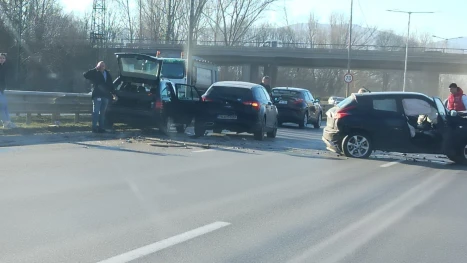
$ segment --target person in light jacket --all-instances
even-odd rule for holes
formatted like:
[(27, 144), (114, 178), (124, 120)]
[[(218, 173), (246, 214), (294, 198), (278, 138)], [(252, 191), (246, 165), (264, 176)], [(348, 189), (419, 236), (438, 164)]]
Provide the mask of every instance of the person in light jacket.
[(7, 86), (8, 68), (6, 61), (7, 58), (5, 53), (0, 53), (0, 116), (3, 126), (3, 128), (7, 129), (12, 128), (16, 128), (16, 126), (10, 119), (10, 115), (8, 109), (7, 100), (5, 95), (5, 91)]
[(92, 94), (93, 105), (92, 124), (92, 133), (101, 133), (105, 132), (105, 114), (107, 107), (109, 103), (113, 98), (114, 91), (113, 80), (103, 61), (100, 61), (95, 68), (89, 70), (83, 74), (84, 78), (85, 78), (91, 81), (93, 89)]

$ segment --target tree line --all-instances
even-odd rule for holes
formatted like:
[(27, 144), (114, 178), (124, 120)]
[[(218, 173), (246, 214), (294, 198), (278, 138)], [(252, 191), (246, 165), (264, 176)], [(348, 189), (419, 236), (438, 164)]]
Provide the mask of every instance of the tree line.
[[(86, 69), (95, 65), (96, 59), (96, 50), (91, 47), (89, 39), (91, 24), (91, 7), (85, 14), (77, 15), (65, 12), (59, 0), (0, 0), (0, 52), (8, 53), (8, 62), (13, 71), (10, 89), (49, 91), (78, 92), (86, 91), (86, 86), (81, 74)], [(327, 23), (320, 24), (315, 14), (311, 13), (308, 20), (299, 25), (289, 25), (287, 10), (277, 11), (282, 13), (285, 26), (278, 27), (267, 22), (266, 11), (270, 10), (278, 0), (196, 0), (194, 8), (193, 31), (193, 38), (197, 43), (214, 42), (223, 45), (239, 45), (244, 42), (262, 43), (272, 39), (278, 40), (287, 45), (314, 47), (330, 45), (345, 48), (348, 43), (348, 18), (346, 14), (335, 13), (330, 16)], [(158, 41), (170, 43), (187, 39), (189, 24), (190, 0), (107, 0), (105, 27), (108, 41), (134, 43)], [(322, 69), (290, 68), (280, 67), (277, 85), (306, 87), (320, 96), (343, 95), (345, 85), (342, 80), (345, 69)], [(354, 25), (352, 45), (356, 48), (361, 48), (365, 45), (373, 45), (388, 49), (404, 49), (405, 38), (390, 31), (378, 31), (376, 27)], [(402, 84), (402, 71), (355, 71), (354, 89), (364, 86), (378, 90), (398, 90)], [(414, 34), (410, 40), (410, 47), (433, 45), (429, 34)], [(229, 67), (223, 70), (225, 79), (241, 79), (241, 67)], [(415, 73), (410, 73), (408, 87), (416, 87), (419, 76)], [(113, 60), (108, 63), (112, 67)]]

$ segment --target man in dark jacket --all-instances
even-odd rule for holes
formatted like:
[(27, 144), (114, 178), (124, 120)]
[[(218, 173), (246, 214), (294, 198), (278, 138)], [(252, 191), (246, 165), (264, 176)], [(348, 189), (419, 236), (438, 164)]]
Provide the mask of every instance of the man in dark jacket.
[(110, 101), (113, 97), (114, 89), (113, 80), (103, 61), (100, 61), (95, 68), (91, 69), (83, 74), (85, 78), (91, 81), (93, 89), (92, 94), (93, 105), (92, 126), (92, 132), (105, 132), (105, 112)]
[(11, 122), (9, 113), (7, 100), (5, 95), (4, 92), (7, 86), (7, 81), (8, 74), (7, 69), (8, 65), (6, 63), (6, 54), (4, 53), (0, 53), (0, 120), (1, 120), (3, 124), (3, 128), (7, 129), (12, 128), (16, 128), (15, 124)]
[(270, 84), (270, 78), (269, 76), (265, 76), (262, 78), (262, 82), (259, 84), (264, 87), (270, 96), (271, 96), (272, 92), (272, 90)]

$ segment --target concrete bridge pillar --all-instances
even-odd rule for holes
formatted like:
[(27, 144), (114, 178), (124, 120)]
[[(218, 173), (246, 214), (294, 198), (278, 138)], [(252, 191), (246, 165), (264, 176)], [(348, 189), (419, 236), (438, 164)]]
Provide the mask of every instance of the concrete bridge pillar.
[(271, 81), (271, 87), (275, 87), (277, 82), (278, 66), (274, 65), (265, 65), (264, 67), (263, 76), (270, 76)]
[(422, 86), (419, 91), (429, 96), (440, 96), (440, 73), (432, 72), (422, 72)]

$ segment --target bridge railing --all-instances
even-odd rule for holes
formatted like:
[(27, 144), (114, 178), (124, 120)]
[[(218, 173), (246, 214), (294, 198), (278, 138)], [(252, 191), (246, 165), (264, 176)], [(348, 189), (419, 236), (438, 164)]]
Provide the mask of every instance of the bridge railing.
[(90, 94), (76, 93), (44, 92), (8, 90), (4, 92), (7, 97), (9, 112), (12, 114), (26, 114), (26, 122), (30, 124), (31, 118), (31, 114), (52, 114), (52, 118), (53, 120), (57, 119), (60, 114), (75, 114), (75, 122), (79, 121), (79, 114), (90, 114), (92, 111), (92, 102)]
[[(197, 41), (197, 46), (216, 46), (243, 47), (257, 48), (261, 47), (272, 48), (290, 48), (313, 49), (343, 50), (348, 48), (346, 44), (331, 44), (321, 43), (299, 42), (286, 42), (278, 43), (278, 47), (271, 47), (265, 46), (265, 42), (257, 41), (236, 42), (227, 44), (223, 41)], [(110, 48), (157, 49), (158, 47), (165, 46), (182, 47), (186, 44), (185, 40), (156, 41), (148, 40), (135, 40), (131, 41), (123, 40), (122, 41), (110, 42), (106, 45)], [(442, 48), (432, 47), (409, 47), (409, 52), (423, 52), (444, 53), (467, 54), (467, 49)], [(352, 45), (352, 49), (357, 50), (384, 51), (405, 52), (405, 46), (391, 46), (369, 45)]]

